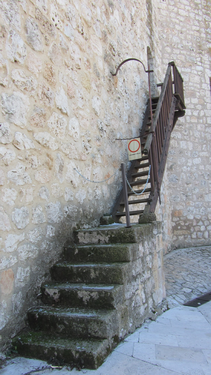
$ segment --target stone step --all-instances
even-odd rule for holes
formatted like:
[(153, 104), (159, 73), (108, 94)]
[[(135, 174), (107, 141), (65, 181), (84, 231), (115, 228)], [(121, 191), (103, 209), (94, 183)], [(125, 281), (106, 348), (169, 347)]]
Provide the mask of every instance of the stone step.
[(100, 366), (111, 351), (116, 346), (113, 340), (110, 341), (106, 339), (102, 340), (93, 340), (89, 339), (88, 341), (76, 339), (64, 339), (53, 337), (44, 332), (30, 332), (17, 337), (13, 340), (13, 346), (17, 348), (19, 355), (31, 358), (34, 358), (51, 362), (65, 364), (72, 366), (78, 366), (79, 368), (96, 369)]
[(111, 338), (118, 335), (118, 327), (117, 314), (115, 310), (97, 310), (91, 309), (69, 308), (57, 308), (49, 306), (31, 308), (28, 312), (28, 320), (30, 327), (36, 331), (44, 331), (50, 334), (59, 335), (59, 337), (76, 337), (81, 339), (96, 338), (98, 339)]
[(42, 302), (51, 305), (57, 305), (73, 307), (85, 307), (103, 309), (115, 309), (118, 304), (122, 304), (124, 299), (124, 295), (123, 286), (119, 285), (83, 284), (75, 284), (65, 283), (61, 284), (57, 283), (48, 283), (41, 286), (42, 296)]
[(85, 245), (90, 244), (100, 244), (133, 243), (137, 242), (136, 234), (133, 227), (127, 229), (124, 224), (110, 224), (112, 225), (101, 226), (96, 228), (90, 229), (85, 229), (74, 231), (74, 240), (75, 244)]
[(53, 280), (60, 282), (83, 283), (94, 284), (98, 283), (107, 284), (123, 284), (125, 278), (127, 274), (128, 263), (117, 263), (109, 264), (105, 263), (97, 264), (92, 263), (80, 264), (73, 264), (66, 262), (59, 262), (51, 268), (51, 275)]
[(64, 247), (64, 256), (66, 260), (76, 263), (82, 262), (84, 263), (85, 261), (94, 263), (107, 262), (111, 263), (118, 262), (130, 262), (130, 245), (126, 244), (118, 244), (84, 245), (80, 245), (73, 247), (72, 244), (67, 242)]

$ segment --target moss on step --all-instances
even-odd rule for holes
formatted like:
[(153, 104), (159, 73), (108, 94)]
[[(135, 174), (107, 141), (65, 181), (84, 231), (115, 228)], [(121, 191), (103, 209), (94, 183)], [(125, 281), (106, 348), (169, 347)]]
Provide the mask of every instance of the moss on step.
[(77, 365), (82, 368), (84, 367), (92, 369), (97, 369), (102, 363), (117, 343), (113, 340), (79, 340), (64, 339), (56, 338), (48, 334), (40, 332), (30, 332), (25, 334), (20, 335), (13, 340), (13, 346), (17, 347), (19, 353), (27, 357), (36, 358), (43, 360), (47, 360), (51, 363), (57, 361), (57, 363), (72, 365)]

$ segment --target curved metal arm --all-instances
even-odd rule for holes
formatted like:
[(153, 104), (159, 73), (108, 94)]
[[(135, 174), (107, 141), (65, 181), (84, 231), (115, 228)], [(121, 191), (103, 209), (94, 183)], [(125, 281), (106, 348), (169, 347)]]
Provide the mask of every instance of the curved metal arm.
[(145, 72), (148, 73), (148, 80), (149, 92), (150, 108), (151, 125), (151, 130), (152, 128), (153, 119), (152, 106), (151, 92), (150, 77), (150, 73), (154, 71), (149, 69), (149, 63), (148, 66), (148, 70), (146, 70), (145, 66), (142, 61), (136, 58), (129, 58), (127, 59), (126, 59), (120, 63), (116, 70), (116, 73), (112, 74), (111, 72), (112, 76), (116, 76), (118, 72), (122, 65), (129, 61), (136, 61), (142, 64), (143, 67)]
[(120, 63), (116, 70), (116, 73), (112, 74), (114, 73), (110, 73), (113, 75), (111, 76), (116, 76), (118, 72), (122, 65), (129, 61), (136, 61), (142, 64), (143, 67), (145, 72), (148, 73), (153, 72), (153, 70), (146, 70), (145, 66), (142, 61), (136, 58), (129, 58), (127, 59), (126, 59)]

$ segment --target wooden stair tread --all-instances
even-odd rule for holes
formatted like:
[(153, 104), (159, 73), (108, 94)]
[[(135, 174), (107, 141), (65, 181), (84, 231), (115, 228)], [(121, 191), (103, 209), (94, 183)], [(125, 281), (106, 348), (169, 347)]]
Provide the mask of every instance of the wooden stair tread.
[[(134, 166), (134, 169), (142, 169), (148, 167), (149, 167), (149, 163), (144, 163), (136, 166)], [(147, 157), (146, 159), (148, 159)]]
[[(150, 199), (148, 198), (144, 199), (140, 199), (128, 201), (129, 206), (130, 205), (133, 204), (137, 204), (146, 203), (150, 201)], [(124, 205), (126, 203), (122, 202), (121, 201), (120, 205)]]
[(134, 178), (144, 176), (148, 176), (149, 171), (142, 171), (144, 172), (140, 172), (132, 174), (132, 176), (130, 177)]
[[(143, 210), (138, 210), (136, 211), (130, 211), (129, 214), (133, 216), (134, 215), (139, 215), (143, 213), (145, 211)], [(126, 216), (126, 213), (124, 212), (118, 212), (117, 211), (116, 216), (121, 217), (122, 216)]]
[[(144, 192), (145, 193), (151, 192), (151, 188), (146, 188)], [(138, 194), (140, 194), (142, 191), (143, 190), (133, 190)], [(136, 195), (131, 191), (129, 191), (128, 194), (128, 196), (132, 195)]]
[[(137, 186), (146, 184), (147, 180), (143, 179), (141, 181), (141, 179), (136, 181), (130, 182), (131, 187), (132, 186)], [(148, 183), (150, 183), (150, 179), (149, 178)]]

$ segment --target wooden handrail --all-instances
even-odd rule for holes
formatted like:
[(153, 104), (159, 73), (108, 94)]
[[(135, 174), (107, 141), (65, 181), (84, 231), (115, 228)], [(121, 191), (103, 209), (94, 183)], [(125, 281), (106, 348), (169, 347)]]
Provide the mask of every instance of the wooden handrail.
[[(166, 89), (168, 82), (169, 77), (171, 74), (171, 63), (169, 63), (168, 66), (165, 77), (162, 87), (160, 96), (158, 102), (156, 110), (153, 118), (153, 122), (152, 126), (151, 131), (152, 132), (154, 132), (157, 125), (158, 119), (160, 112)], [(148, 135), (148, 137), (143, 150), (143, 154), (148, 155), (150, 148), (152, 140), (152, 133)]]
[(174, 95), (178, 98), (180, 102), (179, 104), (181, 105), (182, 109), (183, 109), (187, 108), (185, 107), (184, 96), (183, 81), (182, 77), (177, 68), (174, 62), (171, 62), (172, 68), (173, 66), (174, 84)]
[[(168, 146), (166, 143), (167, 134), (172, 131), (174, 125), (170, 119), (175, 109), (185, 109), (184, 101), (183, 84), (183, 80), (174, 62), (170, 62), (168, 65), (164, 81), (162, 87), (161, 92), (156, 109), (153, 120), (153, 122), (146, 140), (143, 151), (143, 154), (148, 156), (150, 160), (151, 167), (151, 173), (150, 177), (151, 181), (151, 190), (153, 195), (156, 188), (159, 197), (160, 191), (160, 187), (162, 180), (164, 170), (162, 165), (161, 169), (161, 160), (163, 160), (163, 153), (166, 153)], [(172, 107), (172, 103), (174, 104)]]

